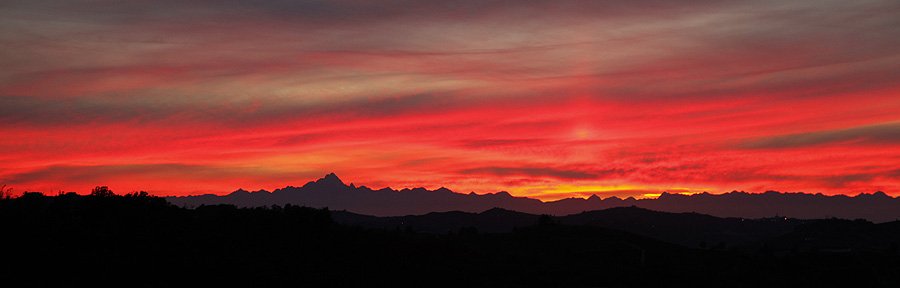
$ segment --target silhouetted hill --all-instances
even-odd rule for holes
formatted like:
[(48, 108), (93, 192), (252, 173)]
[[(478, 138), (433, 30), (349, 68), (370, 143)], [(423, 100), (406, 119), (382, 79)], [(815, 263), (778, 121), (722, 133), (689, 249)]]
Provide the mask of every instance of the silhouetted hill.
[[(734, 229), (735, 220), (688, 213), (663, 213), (637, 208), (617, 208), (554, 218), (492, 208), (481, 213), (454, 212), (383, 218), (289, 205), (242, 209), (232, 205), (209, 205), (188, 209), (172, 205), (161, 199), (141, 192), (120, 196), (101, 188), (90, 196), (80, 196), (73, 193), (52, 197), (30, 192), (18, 198), (0, 199), (0, 217), (8, 244), (1, 250), (5, 266), (0, 271), (0, 281), (10, 287), (110, 286), (165, 287), (247, 286), (252, 287), (345, 287), (350, 286), (405, 287), (842, 287), (897, 287), (900, 283), (900, 256), (896, 250), (900, 226), (897, 221), (879, 224), (858, 220), (822, 220), (800, 221), (790, 232), (736, 249), (696, 249), (663, 242), (627, 231), (661, 231), (684, 236), (673, 228), (681, 226), (690, 233), (719, 237), (709, 231)], [(340, 224), (350, 219), (369, 221), (385, 228), (362, 228)], [(436, 233), (420, 233), (413, 229), (390, 227), (409, 223), (433, 229)], [(503, 230), (511, 226), (516, 228), (500, 233), (481, 233), (492, 229)]]
[(826, 219), (810, 220), (798, 226), (789, 233), (765, 241), (766, 248), (775, 251), (812, 252), (841, 253), (856, 253), (878, 251), (889, 251), (896, 254), (900, 240), (900, 221), (896, 221), (877, 224), (862, 220)]
[(791, 231), (805, 221), (787, 218), (762, 218), (758, 219), (736, 218), (722, 218), (696, 213), (675, 213), (654, 211), (636, 207), (618, 207), (604, 210), (586, 212), (560, 217), (561, 223), (572, 225), (586, 225), (602, 227), (627, 231), (657, 239), (688, 246), (726, 247), (736, 245), (743, 245), (782, 235)]
[(496, 207), (535, 214), (566, 215), (609, 208), (634, 206), (663, 212), (694, 212), (721, 217), (760, 218), (779, 216), (804, 219), (830, 218), (863, 219), (878, 222), (900, 220), (900, 198), (891, 197), (882, 192), (851, 197), (842, 195), (830, 196), (819, 194), (769, 192), (758, 194), (734, 191), (729, 193), (687, 195), (664, 193), (657, 199), (642, 199), (610, 197), (603, 199), (595, 195), (586, 199), (572, 198), (549, 202), (523, 197), (515, 197), (506, 192), (487, 194), (466, 194), (456, 193), (446, 188), (431, 190), (420, 188), (395, 190), (390, 188), (374, 189), (364, 186), (347, 185), (332, 173), (321, 179), (307, 183), (300, 187), (289, 186), (271, 192), (263, 190), (253, 192), (238, 190), (224, 196), (209, 195), (168, 197), (168, 201), (179, 206), (194, 207), (205, 204), (230, 204), (242, 207), (253, 207), (290, 204), (350, 211), (366, 215), (387, 216), (421, 215), (431, 212), (459, 211), (476, 213)]
[[(737, 245), (747, 245), (786, 234), (809, 220), (777, 218), (750, 219), (738, 218), (722, 218), (695, 213), (677, 213), (661, 212), (635, 207), (618, 207), (602, 210), (585, 212), (571, 215), (551, 218), (551, 220), (561, 224), (577, 226), (591, 226), (624, 231), (690, 247), (733, 247)], [(335, 221), (343, 224), (371, 228), (394, 230), (410, 229), (417, 232), (438, 233), (456, 232), (465, 230), (492, 233), (511, 233), (515, 228), (533, 225), (542, 216), (496, 208), (479, 213), (472, 213), (456, 211), (448, 212), (433, 212), (422, 215), (385, 217), (367, 216), (344, 211), (333, 211), (332, 216)]]
[(461, 230), (472, 229), (467, 231), (476, 232), (499, 233), (512, 232), (515, 227), (531, 226), (538, 222), (538, 215), (524, 213), (507, 210), (500, 208), (493, 208), (480, 213), (472, 213), (456, 211), (446, 212), (433, 212), (422, 215), (385, 217), (367, 216), (345, 211), (332, 211), (332, 218), (339, 223), (369, 228), (388, 229), (411, 229), (418, 232), (439, 233), (457, 232)]

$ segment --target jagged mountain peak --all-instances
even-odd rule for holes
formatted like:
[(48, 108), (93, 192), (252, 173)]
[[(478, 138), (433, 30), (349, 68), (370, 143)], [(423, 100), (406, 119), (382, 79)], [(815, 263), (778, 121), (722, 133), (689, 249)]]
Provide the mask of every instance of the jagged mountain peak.
[(343, 189), (349, 187), (334, 173), (329, 173), (325, 175), (325, 176), (314, 181), (309, 182), (301, 188), (308, 189), (319, 190), (323, 189), (326, 190)]
[(240, 188), (228, 194), (230, 195), (247, 194), (251, 193), (249, 191), (242, 188)]
[(315, 181), (318, 183), (329, 184), (334, 184), (345, 185), (343, 181), (334, 173), (333, 172), (327, 174), (323, 177)]

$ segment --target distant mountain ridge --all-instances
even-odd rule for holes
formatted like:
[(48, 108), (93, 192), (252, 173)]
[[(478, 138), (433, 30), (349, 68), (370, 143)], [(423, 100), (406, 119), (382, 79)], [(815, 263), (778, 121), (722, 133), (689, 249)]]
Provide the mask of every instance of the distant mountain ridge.
[(261, 190), (252, 192), (241, 189), (224, 196), (210, 194), (193, 196), (166, 197), (168, 201), (179, 206), (195, 207), (200, 205), (225, 204), (247, 207), (292, 204), (320, 208), (328, 207), (332, 210), (345, 210), (365, 215), (388, 216), (420, 215), (432, 212), (460, 211), (474, 213), (499, 208), (533, 214), (567, 215), (610, 208), (634, 206), (664, 212), (693, 212), (723, 217), (760, 218), (779, 216), (804, 219), (834, 218), (855, 219), (865, 219), (875, 222), (886, 222), (900, 219), (900, 198), (892, 197), (880, 191), (872, 194), (826, 196), (821, 194), (768, 192), (757, 194), (737, 191), (721, 194), (706, 193), (687, 195), (664, 193), (656, 199), (643, 199), (610, 197), (603, 199), (595, 195), (586, 199), (572, 198), (546, 202), (531, 198), (513, 196), (506, 192), (483, 194), (461, 194), (442, 187), (434, 190), (419, 188), (397, 190), (390, 188), (374, 189), (364, 186), (347, 185), (333, 172), (324, 177), (299, 187), (290, 186), (272, 191)]

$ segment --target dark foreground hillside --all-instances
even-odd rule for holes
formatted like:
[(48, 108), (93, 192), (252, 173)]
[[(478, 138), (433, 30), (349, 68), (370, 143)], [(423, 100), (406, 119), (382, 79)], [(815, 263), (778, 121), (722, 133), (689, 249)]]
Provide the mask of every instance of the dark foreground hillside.
[[(285, 286), (484, 287), (809, 287), (813, 286), (890, 287), (900, 286), (900, 259), (894, 246), (846, 251), (769, 247), (777, 245), (762, 244), (758, 249), (689, 248), (594, 225), (561, 225), (552, 217), (537, 217), (533, 224), (504, 233), (484, 233), (473, 227), (463, 227), (448, 233), (420, 233), (412, 229), (368, 229), (333, 223), (330, 211), (293, 206), (248, 209), (222, 205), (184, 209), (169, 204), (163, 199), (141, 194), (118, 196), (99, 188), (90, 197), (71, 194), (49, 197), (31, 193), (19, 198), (0, 200), (0, 215), (4, 231), (0, 282), (15, 287), (57, 287), (114, 284), (130, 287), (220, 286), (275, 287)], [(791, 243), (792, 238), (825, 237), (854, 239), (854, 235), (873, 229), (892, 236), (898, 225), (857, 227), (851, 220), (834, 229), (812, 226), (779, 236), (774, 243)], [(827, 226), (830, 222), (815, 222)]]

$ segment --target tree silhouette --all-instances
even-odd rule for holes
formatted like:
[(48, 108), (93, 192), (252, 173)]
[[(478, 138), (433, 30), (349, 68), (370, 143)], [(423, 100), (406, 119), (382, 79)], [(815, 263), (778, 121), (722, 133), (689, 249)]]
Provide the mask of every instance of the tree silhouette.
[(112, 190), (111, 190), (106, 186), (96, 186), (92, 191), (89, 196), (100, 197), (110, 197), (115, 196), (115, 195)]
[(551, 215), (545, 214), (543, 214), (539, 216), (537, 225), (541, 226), (545, 226), (544, 227), (557, 225), (557, 223)]
[(8, 185), (3, 184), (5, 185), (0, 185), (0, 198), (7, 199), (9, 199), (11, 196), (13, 188), (9, 187), (6, 186)]

